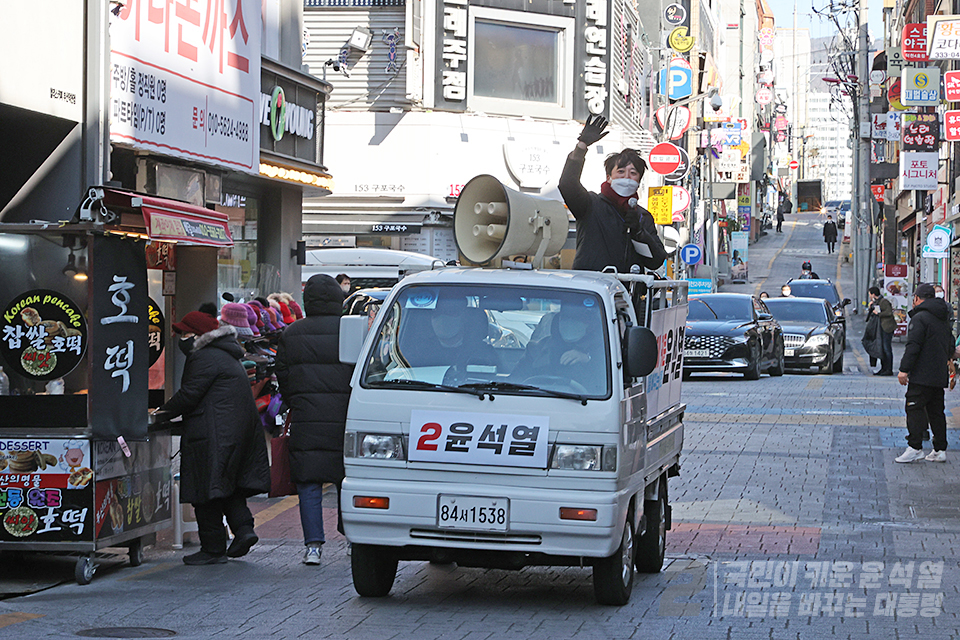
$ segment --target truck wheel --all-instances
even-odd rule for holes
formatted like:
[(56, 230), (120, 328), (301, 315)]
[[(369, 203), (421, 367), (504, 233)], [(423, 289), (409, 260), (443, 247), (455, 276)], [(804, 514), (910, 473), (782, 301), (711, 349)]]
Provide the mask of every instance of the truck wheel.
[(624, 525), (620, 546), (611, 556), (601, 559), (594, 565), (593, 574), (594, 591), (597, 602), (604, 605), (622, 606), (628, 603), (632, 591), (634, 576), (635, 542), (632, 518), (628, 517)]
[(352, 547), (351, 564), (353, 581), (355, 589), (360, 596), (367, 597), (382, 597), (388, 595), (394, 582), (399, 562), (385, 548), (372, 545), (354, 543)]
[(655, 573), (660, 572), (663, 566), (665, 555), (665, 550), (667, 501), (665, 487), (665, 483), (661, 483), (658, 500), (644, 500), (644, 512), (647, 517), (647, 530), (639, 537), (636, 561), (636, 567), (639, 572), (646, 573)]

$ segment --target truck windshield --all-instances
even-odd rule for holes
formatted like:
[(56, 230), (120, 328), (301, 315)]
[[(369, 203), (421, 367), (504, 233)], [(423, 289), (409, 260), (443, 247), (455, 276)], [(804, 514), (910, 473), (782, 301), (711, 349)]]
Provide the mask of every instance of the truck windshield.
[(611, 387), (607, 330), (600, 296), (579, 291), (486, 285), (451, 285), (429, 286), (407, 286), (382, 314), (384, 318), (364, 367), (362, 386), (384, 388), (395, 380), (397, 388), (411, 388), (403, 382), (412, 380), (437, 385), (489, 390), (496, 393), (521, 395), (576, 394), (585, 398), (608, 398)]

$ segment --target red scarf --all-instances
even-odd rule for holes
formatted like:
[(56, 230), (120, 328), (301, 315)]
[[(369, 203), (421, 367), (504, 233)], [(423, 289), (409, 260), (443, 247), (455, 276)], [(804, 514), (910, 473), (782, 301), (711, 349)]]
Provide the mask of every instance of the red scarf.
[(614, 191), (610, 183), (606, 181), (604, 181), (601, 186), (601, 194), (608, 199), (617, 205), (618, 209), (623, 212), (633, 208), (629, 204), (629, 200), (638, 198), (636, 193), (626, 196), (621, 196)]

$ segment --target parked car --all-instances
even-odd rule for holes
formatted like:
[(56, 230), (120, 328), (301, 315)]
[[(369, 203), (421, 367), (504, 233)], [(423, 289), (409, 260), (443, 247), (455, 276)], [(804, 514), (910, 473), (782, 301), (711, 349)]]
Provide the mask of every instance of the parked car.
[(781, 376), (784, 372), (784, 345), (781, 327), (762, 301), (752, 295), (719, 293), (703, 295), (690, 299), (684, 344), (683, 375), (687, 376), (692, 372), (723, 371), (742, 372), (746, 379), (757, 380), (764, 370), (772, 376)]
[(838, 228), (842, 230), (845, 229), (847, 220), (850, 214), (851, 206), (850, 200), (841, 200), (838, 212), (834, 215), (837, 222)]
[(832, 308), (835, 315), (839, 320), (843, 331), (841, 341), (842, 349), (845, 349), (846, 320), (845, 313), (845, 308), (851, 301), (848, 297), (841, 300), (836, 287), (830, 279), (789, 279), (786, 284), (790, 287), (792, 297), (803, 297), (818, 298), (826, 300)]
[(781, 297), (769, 299), (765, 301), (767, 307), (779, 323), (783, 332), (785, 365), (789, 369), (808, 369), (813, 366), (818, 368), (820, 373), (840, 373), (843, 369), (843, 338), (844, 330), (841, 322), (828, 302), (820, 298)]

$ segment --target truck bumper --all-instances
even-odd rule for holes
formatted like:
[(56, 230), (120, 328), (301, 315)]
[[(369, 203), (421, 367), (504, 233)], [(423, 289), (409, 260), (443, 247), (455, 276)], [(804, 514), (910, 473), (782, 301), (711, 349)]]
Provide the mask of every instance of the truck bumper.
[[(380, 479), (346, 478), (342, 484), (341, 503), (342, 515), (346, 536), (350, 542), (395, 547), (414, 547), (515, 552), (552, 556), (607, 557), (618, 548), (629, 499), (625, 492), (591, 491), (557, 491), (476, 484), (388, 481)], [(489, 531), (442, 528), (438, 525), (438, 500), (440, 495), (496, 498), (509, 500), (506, 531)], [(560, 519), (560, 508), (596, 509), (596, 521)], [(385, 509), (357, 508), (353, 499), (357, 497), (389, 497), (389, 507)]]

